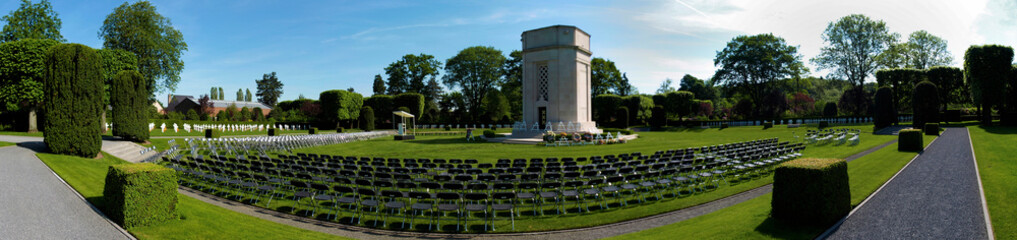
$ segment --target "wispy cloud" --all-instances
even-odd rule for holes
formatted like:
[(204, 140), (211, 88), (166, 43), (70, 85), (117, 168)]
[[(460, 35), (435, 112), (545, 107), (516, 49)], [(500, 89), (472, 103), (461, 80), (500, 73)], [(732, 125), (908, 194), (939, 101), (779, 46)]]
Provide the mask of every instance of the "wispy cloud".
[(441, 20), (431, 23), (411, 24), (387, 27), (372, 27), (347, 36), (342, 37), (342, 39), (347, 39), (366, 40), (373, 39), (372, 35), (386, 32), (418, 28), (437, 28), (468, 25), (501, 24), (508, 23), (515, 23), (533, 20), (538, 18), (543, 15), (551, 11), (544, 9), (533, 9), (535, 10), (523, 11), (497, 10), (485, 15), (472, 18), (456, 18)]

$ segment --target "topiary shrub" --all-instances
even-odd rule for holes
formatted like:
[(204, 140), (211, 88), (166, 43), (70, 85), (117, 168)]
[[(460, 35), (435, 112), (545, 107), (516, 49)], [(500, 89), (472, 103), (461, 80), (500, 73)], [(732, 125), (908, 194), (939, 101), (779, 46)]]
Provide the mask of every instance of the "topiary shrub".
[(938, 136), (940, 128), (939, 123), (926, 123), (924, 127), (924, 131), (925, 135), (933, 135)]
[(451, 126), (447, 125), (444, 127), (445, 131), (451, 131)]
[(896, 115), (896, 109), (893, 102), (893, 92), (892, 88), (883, 86), (876, 91), (873, 117), (874, 127), (877, 129), (885, 128), (893, 124)]
[(923, 150), (923, 138), (922, 131), (918, 129), (907, 129), (899, 131), (898, 137), (898, 151), (915, 151), (915, 152)]
[(912, 99), (912, 105), (914, 113), (913, 124), (913, 128), (921, 128), (925, 126), (925, 123), (939, 123), (939, 108), (938, 87), (934, 84), (928, 81), (923, 81), (915, 86)]
[(273, 128), (269, 128), (268, 131), (268, 136), (275, 136), (279, 135), (278, 130), (279, 129)]
[(771, 215), (778, 220), (797, 225), (820, 226), (829, 226), (847, 214), (851, 209), (849, 181), (846, 162), (841, 159), (822, 159), (807, 158), (794, 160), (781, 164), (776, 168), (773, 179), (772, 210)]
[(729, 128), (729, 124), (727, 123), (721, 123), (720, 128), (722, 129)]
[(763, 129), (768, 129), (773, 127), (773, 122), (767, 121), (765, 122), (763, 122)]
[(220, 136), (220, 132), (214, 129), (205, 129), (205, 130), (204, 134), (205, 138), (219, 138)]
[(100, 63), (100, 59), (93, 49), (80, 44), (62, 44), (52, 47), (46, 54), (45, 61), (43, 94), (44, 124), (44, 141), (51, 152), (59, 154), (72, 155), (91, 158), (96, 156), (101, 148), (101, 125), (100, 120), (103, 109), (102, 100), (104, 92)]
[(375, 129), (375, 116), (373, 108), (369, 106), (365, 106), (361, 108), (360, 121), (360, 125), (363, 131), (371, 131)]
[(624, 106), (617, 108), (616, 113), (615, 111), (616, 123), (615, 125), (619, 128), (628, 128), (630, 124), (629, 115), (629, 108)]
[(338, 133), (343, 133), (345, 130), (345, 128), (339, 127), (336, 129), (337, 134)]
[(490, 130), (484, 130), (483, 133), (484, 137), (489, 138), (494, 138), (499, 136), (494, 132), (495, 131)]
[[(112, 112), (113, 136), (119, 136), (130, 141), (143, 142), (149, 138), (149, 132), (147, 128), (148, 118), (146, 108), (149, 106), (148, 101), (149, 96), (144, 78), (141, 74), (134, 70), (120, 71), (113, 79), (111, 86), (112, 90), (110, 100), (113, 107)], [(192, 110), (187, 113), (196, 116), (198, 114)]]
[[(308, 134), (317, 134), (318, 132), (318, 128), (314, 127), (312, 127), (308, 129)], [(337, 128), (337, 132), (342, 132), (342, 128)]]
[(658, 105), (652, 108), (651, 115), (651, 119), (650, 123), (652, 127), (658, 128), (664, 126), (666, 123), (667, 113), (662, 106)]
[(830, 125), (828, 121), (820, 121), (819, 124), (818, 128), (823, 129), (821, 128), (826, 128), (830, 127)]
[(104, 213), (113, 221), (127, 229), (152, 225), (176, 218), (177, 191), (177, 177), (174, 170), (151, 163), (141, 163), (139, 164), (120, 164), (110, 166), (105, 181), (103, 196), (106, 206)]
[(835, 117), (838, 115), (838, 111), (837, 104), (833, 102), (828, 102), (824, 107), (823, 112), (823, 116), (826, 117)]

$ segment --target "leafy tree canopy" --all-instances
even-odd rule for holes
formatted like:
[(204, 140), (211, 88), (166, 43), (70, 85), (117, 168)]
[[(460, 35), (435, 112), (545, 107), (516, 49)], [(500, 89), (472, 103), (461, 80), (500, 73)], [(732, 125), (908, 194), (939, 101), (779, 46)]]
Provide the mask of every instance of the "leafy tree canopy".
[(187, 46), (180, 31), (174, 28), (169, 19), (162, 16), (149, 1), (139, 1), (132, 4), (124, 3), (107, 16), (98, 34), (104, 41), (104, 48), (125, 50), (133, 53), (138, 56), (139, 65), (138, 69), (147, 80), (147, 87), (150, 93), (154, 94), (162, 90), (174, 91), (180, 79), (180, 73), (184, 67), (184, 63), (181, 58), (183, 51), (187, 51)]
[(895, 33), (890, 33), (883, 20), (874, 20), (864, 15), (858, 14), (853, 14), (841, 18), (837, 21), (829, 24), (821, 36), (828, 45), (821, 49), (820, 54), (811, 60), (821, 69), (831, 69), (831, 78), (840, 78), (849, 80), (857, 86), (862, 85), (867, 76), (874, 73), (879, 66), (877, 56), (887, 50), (899, 36)]
[(0, 41), (5, 42), (16, 41), (22, 39), (50, 39), (62, 42), (66, 41), (60, 33), (62, 23), (48, 0), (42, 0), (38, 3), (33, 3), (29, 0), (22, 0), (18, 9), (11, 12), (7, 15), (0, 19), (6, 23), (0, 33)]

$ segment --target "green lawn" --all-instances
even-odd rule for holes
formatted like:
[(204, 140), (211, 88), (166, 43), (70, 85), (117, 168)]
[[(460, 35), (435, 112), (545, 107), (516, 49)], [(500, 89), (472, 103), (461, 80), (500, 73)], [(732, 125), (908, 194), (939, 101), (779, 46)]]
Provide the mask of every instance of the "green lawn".
[[(777, 137), (782, 141), (794, 141), (792, 133), (803, 136), (806, 130), (816, 128), (788, 128), (782, 125), (764, 131), (761, 126), (745, 127), (734, 127), (726, 129), (684, 129), (668, 132), (637, 132), (639, 138), (624, 144), (562, 147), (549, 147), (530, 145), (506, 144), (487, 142), (466, 142), (463, 136), (418, 136), (417, 140), (407, 141), (395, 141), (390, 138), (382, 138), (345, 144), (321, 146), (296, 150), (296, 152), (351, 156), (411, 158), (477, 159), (481, 162), (493, 162), (501, 158), (589, 157), (595, 155), (617, 154), (639, 152), (648, 155), (660, 150), (705, 146)], [(816, 157), (846, 157), (892, 140), (896, 136), (872, 135), (872, 125), (860, 125), (843, 127), (862, 130), (861, 144), (853, 146), (828, 144), (823, 146), (810, 145), (806, 150), (806, 155)]]
[[(179, 201), (177, 207), (180, 219), (170, 221), (156, 226), (142, 227), (127, 230), (140, 239), (342, 239), (341, 237), (297, 228), (272, 222), (221, 208), (184, 195), (178, 195)], [(124, 163), (124, 161), (110, 157), (96, 160), (62, 155), (39, 153), (38, 157), (92, 203), (101, 209), (105, 206), (102, 197), (105, 176), (110, 165)]]
[(33, 133), (14, 131), (0, 131), (0, 135), (22, 136), (39, 137), (43, 137), (43, 132), (33, 132)]
[(0, 147), (9, 146), (16, 145), (15, 143), (5, 142), (0, 141)]
[[(811, 239), (822, 233), (826, 228), (791, 226), (781, 224), (769, 218), (771, 194), (767, 194), (742, 203), (711, 213), (688, 220), (634, 233), (612, 237), (611, 239), (671, 239), (678, 237), (685, 239)], [(895, 143), (882, 149), (850, 162), (848, 168), (852, 200), (851, 204), (856, 206), (888, 180), (914, 157), (916, 153), (908, 152), (897, 152)], [(933, 138), (925, 137), (925, 145), (929, 144)]]
[[(648, 154), (661, 150), (753, 140), (776, 136), (784, 140), (793, 139), (792, 131), (804, 136), (805, 128), (789, 128), (778, 126), (764, 131), (761, 127), (736, 127), (722, 130), (716, 129), (685, 129), (669, 132), (640, 132), (640, 139), (625, 144), (594, 146), (564, 147), (548, 147), (493, 143), (466, 143), (461, 136), (425, 136), (413, 141), (394, 141), (389, 138), (382, 138), (366, 141), (301, 149), (296, 152), (378, 157), (422, 158), (474, 158), (484, 162), (494, 162), (498, 158), (569, 157), (627, 153), (638, 151)], [(643, 204), (631, 204), (623, 207), (612, 204), (609, 210), (581, 214), (530, 216), (516, 219), (516, 231), (542, 231), (595, 226), (654, 215), (704, 203), (768, 184), (773, 180), (768, 177), (761, 177), (734, 184), (721, 183), (719, 188), (689, 196)], [(827, 144), (823, 145), (809, 145), (804, 154), (810, 157), (846, 157), (892, 140), (895, 136), (871, 135), (871, 126), (853, 126), (863, 131), (862, 142), (856, 146)], [(272, 202), (271, 209), (300, 215), (309, 209), (286, 199)], [(508, 219), (494, 222), (499, 232), (511, 231)]]
[(1012, 154), (1017, 153), (1017, 145), (1012, 144), (1017, 142), (1017, 127), (992, 127), (970, 126), (969, 129), (981, 179), (996, 239), (1017, 239), (1017, 207), (1014, 203), (1014, 199), (1017, 199), (1017, 190), (1012, 183), (1017, 182), (1017, 163), (1014, 159)]

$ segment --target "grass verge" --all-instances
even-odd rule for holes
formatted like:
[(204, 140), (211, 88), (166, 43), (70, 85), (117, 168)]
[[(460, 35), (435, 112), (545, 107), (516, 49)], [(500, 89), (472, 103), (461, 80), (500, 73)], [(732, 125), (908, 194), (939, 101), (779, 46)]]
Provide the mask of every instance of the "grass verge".
[(15, 143), (5, 142), (0, 141), (0, 147), (9, 146), (16, 145)]
[[(788, 226), (777, 222), (769, 217), (772, 194), (767, 194), (742, 203), (708, 214), (684, 221), (638, 232), (613, 237), (610, 239), (671, 239), (675, 236), (690, 239), (812, 239), (827, 229), (823, 228)], [(897, 152), (895, 143), (848, 163), (848, 169), (852, 199), (851, 204), (855, 207), (895, 174), (916, 155), (912, 152)], [(925, 138), (926, 147), (934, 138), (928, 138)]]
[[(180, 219), (167, 222), (160, 225), (127, 229), (131, 233), (141, 239), (342, 239), (341, 237), (297, 228), (264, 220), (218, 207), (184, 195), (178, 195), (179, 201), (177, 206)], [(108, 154), (103, 159), (91, 159), (43, 153), (36, 155), (55, 172), (90, 202), (99, 208), (104, 209), (104, 201), (102, 196), (104, 187), (104, 181), (109, 165), (127, 163)]]
[(1012, 184), (1017, 181), (1017, 163), (1011, 155), (1017, 152), (1017, 145), (1011, 144), (1017, 140), (1017, 127), (992, 127), (972, 126), (968, 127), (978, 165), (979, 172), (982, 183), (991, 221), (996, 239), (1017, 239), (1017, 205), (1013, 204), (1013, 200), (1017, 198), (1017, 188)]

